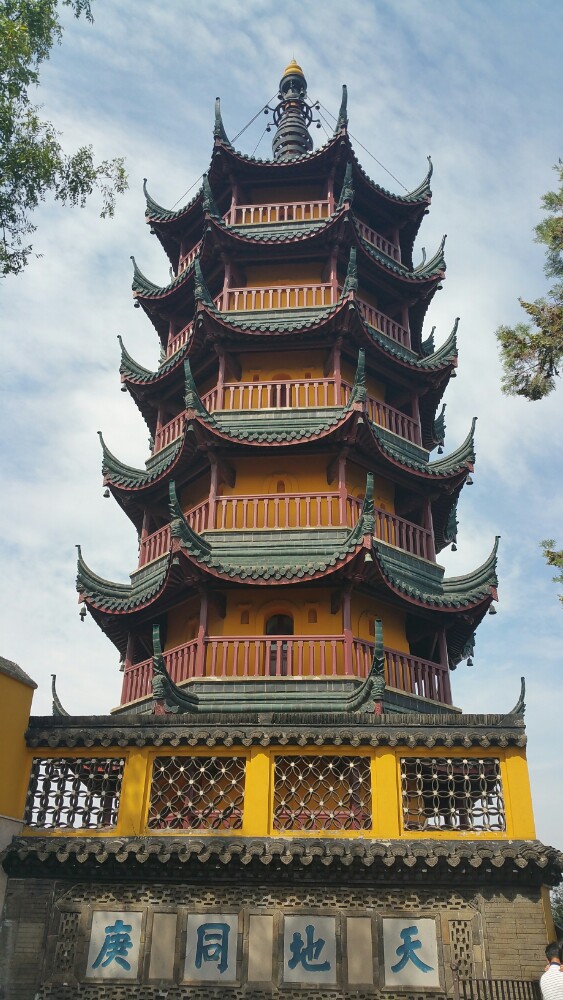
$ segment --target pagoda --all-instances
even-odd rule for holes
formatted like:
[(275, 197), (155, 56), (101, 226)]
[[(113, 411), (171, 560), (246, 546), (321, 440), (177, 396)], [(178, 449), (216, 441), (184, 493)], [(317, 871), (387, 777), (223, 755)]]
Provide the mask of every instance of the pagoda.
[[(444, 392), (457, 367), (457, 321), (440, 347), (425, 329), (426, 311), (445, 277), (444, 239), (433, 255), (415, 264), (412, 250), (431, 199), (432, 164), (420, 186), (406, 195), (391, 194), (369, 178), (358, 161), (349, 136), (345, 86), (333, 136), (316, 150), (309, 133), (315, 117), (303, 71), (293, 59), (282, 76), (273, 122), (272, 159), (260, 160), (237, 151), (229, 141), (216, 100), (213, 152), (198, 194), (177, 212), (161, 208), (146, 191), (146, 220), (170, 262), (173, 278), (165, 287), (148, 280), (133, 260), (133, 303), (147, 314), (160, 343), (160, 360), (154, 372), (138, 364), (121, 341), (121, 380), (150, 430), (150, 454), (142, 470), (114, 455), (101, 435), (104, 487), (139, 533), (139, 560), (127, 583), (104, 580), (78, 555), (80, 617), (90, 615), (118, 650), (123, 678), (120, 704), (107, 716), (71, 717), (53, 688), (53, 717), (29, 719), (21, 775), (10, 800), (24, 825), (5, 852), (7, 919), (22, 932), (6, 966), (13, 1000), (267, 998), (494, 997), (535, 1000), (545, 941), (553, 934), (547, 888), (559, 880), (563, 857), (536, 841), (525, 754), (524, 687), (514, 708), (497, 715), (466, 715), (453, 704), (449, 675), (472, 656), (476, 629), (497, 600), (496, 539), (487, 560), (467, 575), (448, 577), (436, 558), (457, 540), (457, 499), (473, 473), (475, 419), (453, 451), (445, 453)], [(24, 945), (32, 931), (45, 942), (41, 959), (30, 969)]]

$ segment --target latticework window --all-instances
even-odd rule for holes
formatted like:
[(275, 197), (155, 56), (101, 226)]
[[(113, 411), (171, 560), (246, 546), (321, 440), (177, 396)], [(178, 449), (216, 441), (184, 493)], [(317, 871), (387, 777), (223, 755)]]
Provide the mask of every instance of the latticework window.
[(505, 817), (499, 759), (494, 758), (472, 759), (436, 758), (403, 758), (401, 762), (402, 804), (404, 828), (408, 830), (426, 830), (437, 829), (450, 830), (505, 831)]
[(324, 756), (286, 756), (275, 758), (274, 803), (274, 828), (278, 830), (357, 830), (370, 829), (372, 824), (371, 803), (370, 760), (366, 757)]
[(155, 758), (153, 767), (148, 826), (153, 829), (240, 829), (242, 825), (246, 760), (239, 757), (205, 757), (167, 756)]
[(85, 828), (92, 829), (112, 827), (116, 825), (124, 763), (124, 758), (34, 758), (26, 802), (24, 822), (28, 826), (46, 828)]

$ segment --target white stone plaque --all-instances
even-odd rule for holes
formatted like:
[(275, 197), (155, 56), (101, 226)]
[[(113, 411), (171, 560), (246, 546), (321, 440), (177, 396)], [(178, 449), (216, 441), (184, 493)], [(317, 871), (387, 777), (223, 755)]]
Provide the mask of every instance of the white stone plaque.
[(138, 976), (141, 934), (143, 916), (142, 912), (120, 911), (94, 911), (92, 922), (86, 974), (86, 978), (95, 979), (113, 979), (136, 980)]
[(238, 914), (210, 913), (189, 913), (187, 923), (186, 953), (184, 975), (185, 980), (230, 983), (235, 982), (237, 977)]
[(421, 987), (436, 988), (440, 986), (436, 926), (435, 920), (428, 918), (419, 918), (412, 915), (407, 918), (383, 918), (384, 974), (386, 987), (396, 987), (417, 989)]
[(284, 983), (325, 984), (335, 984), (337, 980), (336, 951), (336, 923), (334, 917), (320, 916), (315, 914), (305, 915), (300, 914), (284, 916), (284, 946), (282, 979)]

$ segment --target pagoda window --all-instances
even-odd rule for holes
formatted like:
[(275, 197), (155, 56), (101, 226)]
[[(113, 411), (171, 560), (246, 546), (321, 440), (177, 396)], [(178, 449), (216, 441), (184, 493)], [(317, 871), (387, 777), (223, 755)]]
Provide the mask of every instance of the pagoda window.
[(401, 787), (403, 822), (404, 829), (413, 831), (452, 830), (479, 832), (501, 832), (506, 829), (505, 812), (499, 758), (464, 759), (448, 758), (401, 758)]
[(201, 830), (240, 829), (242, 825), (246, 767), (246, 759), (239, 757), (195, 757), (177, 755), (158, 757), (154, 760), (148, 821), (148, 829), (197, 829)]
[(116, 826), (124, 764), (124, 758), (84, 757), (68, 758), (33, 758), (23, 824), (35, 828), (106, 829)]
[(370, 830), (372, 825), (370, 762), (369, 757), (333, 756), (288, 756), (275, 757), (274, 786), (274, 806), (273, 825), (275, 831)]

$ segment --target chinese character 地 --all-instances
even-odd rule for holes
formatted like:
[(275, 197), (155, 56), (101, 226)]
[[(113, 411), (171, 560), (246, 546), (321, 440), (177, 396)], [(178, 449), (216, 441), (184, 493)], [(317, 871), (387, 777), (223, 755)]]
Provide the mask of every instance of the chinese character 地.
[(393, 973), (398, 973), (411, 961), (418, 969), (424, 973), (433, 972), (433, 967), (429, 966), (420, 959), (416, 953), (422, 946), (421, 941), (417, 939), (419, 932), (416, 925), (412, 925), (401, 930), (400, 933), (403, 943), (396, 948), (396, 953), (399, 957), (399, 961), (390, 968)]
[(200, 925), (197, 930), (195, 966), (199, 970), (204, 962), (217, 962), (218, 973), (224, 973), (228, 967), (228, 941), (230, 928), (227, 923), (217, 922), (208, 922)]
[(303, 940), (302, 936), (299, 932), (295, 932), (290, 945), (290, 949), (292, 957), (288, 960), (288, 969), (295, 969), (299, 963), (304, 970), (310, 972), (314, 971), (325, 972), (330, 970), (331, 966), (329, 960), (322, 962), (318, 961), (325, 944), (325, 940), (320, 937), (315, 941), (314, 936), (314, 928), (312, 924), (308, 924), (305, 929), (306, 939), (306, 944)]
[(124, 923), (121, 919), (117, 919), (114, 924), (105, 927), (105, 939), (98, 955), (92, 965), (92, 969), (105, 968), (114, 962), (128, 971), (132, 968), (127, 958), (127, 953), (133, 946), (131, 936), (132, 925)]

